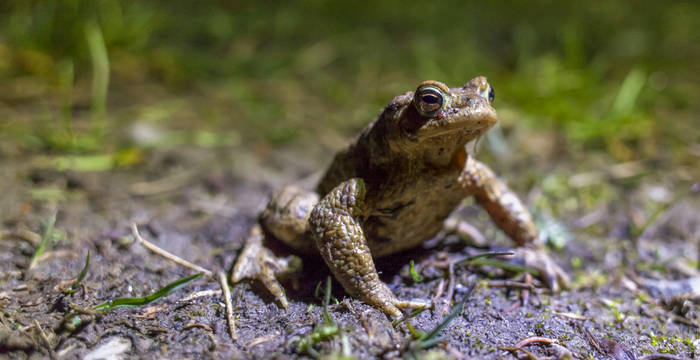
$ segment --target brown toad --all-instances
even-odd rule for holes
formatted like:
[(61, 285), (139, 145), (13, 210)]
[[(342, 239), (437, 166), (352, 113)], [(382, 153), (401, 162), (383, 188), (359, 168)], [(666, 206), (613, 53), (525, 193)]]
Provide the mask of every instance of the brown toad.
[(377, 118), (363, 130), (355, 142), (337, 154), (314, 192), (303, 190), (295, 186), (288, 186), (271, 195), (268, 205), (253, 228), (247, 242), (232, 271), (232, 281), (237, 282), (244, 278), (260, 279), (286, 308), (286, 296), (275, 275), (289, 269), (291, 260), (277, 258), (261, 244), (264, 237), (275, 237), (300, 252), (320, 253), (336, 278), (350, 295), (357, 297), (391, 315), (401, 316), (400, 308), (424, 307), (425, 303), (399, 300), (378, 277), (373, 259), (414, 247), (435, 236), (443, 227), (443, 222), (466, 196), (472, 195), (503, 231), (522, 247), (516, 253), (529, 265), (539, 269), (548, 285), (554, 289), (566, 282), (566, 275), (546, 254), (538, 238), (538, 231), (529, 213), (517, 197), (488, 167), (469, 156), (464, 145), (483, 134), (497, 122), (497, 114), (491, 105), (495, 94), (485, 77), (476, 77), (462, 87), (451, 89), (438, 81), (425, 81), (414, 91), (395, 97)]

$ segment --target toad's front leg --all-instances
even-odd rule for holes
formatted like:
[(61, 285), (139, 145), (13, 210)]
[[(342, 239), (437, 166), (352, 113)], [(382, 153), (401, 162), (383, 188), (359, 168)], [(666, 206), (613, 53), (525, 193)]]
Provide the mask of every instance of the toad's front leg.
[(359, 220), (366, 211), (364, 202), (366, 192), (364, 180), (357, 178), (353, 178), (340, 184), (325, 196), (316, 206), (310, 216), (309, 222), (311, 231), (320, 253), (336, 278), (350, 295), (358, 298), (390, 315), (401, 316), (400, 308), (419, 308), (429, 306), (424, 303), (398, 300), (389, 289), (379, 278), (362, 228)]
[(473, 195), (481, 206), (485, 208), (496, 225), (500, 228), (512, 239), (522, 247), (517, 250), (515, 255), (527, 265), (540, 271), (542, 278), (552, 290), (558, 290), (560, 286), (568, 286), (568, 276), (548, 255), (538, 236), (538, 231), (529, 212), (514, 193), (486, 165), (472, 158), (468, 157), (459, 179), (461, 187), (466, 194)]

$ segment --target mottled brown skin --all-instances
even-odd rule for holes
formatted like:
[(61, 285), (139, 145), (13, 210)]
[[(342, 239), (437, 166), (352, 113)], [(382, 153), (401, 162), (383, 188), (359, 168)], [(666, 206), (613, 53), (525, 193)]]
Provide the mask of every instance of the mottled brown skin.
[[(308, 252), (317, 249), (337, 279), (350, 295), (357, 297), (391, 315), (401, 316), (400, 308), (424, 307), (426, 303), (398, 300), (378, 276), (372, 259), (414, 247), (435, 236), (443, 227), (444, 221), (466, 196), (472, 195), (487, 211), (495, 223), (518, 244), (527, 246), (518, 250), (519, 256), (529, 265), (537, 267), (550, 287), (566, 283), (566, 274), (547, 257), (538, 239), (538, 232), (529, 213), (514, 193), (485, 165), (467, 155), (465, 145), (491, 128), (497, 121), (496, 111), (492, 108), (493, 92), (485, 77), (476, 77), (462, 87), (449, 89), (442, 83), (431, 81), (422, 82), (415, 92), (408, 92), (393, 99), (375, 121), (367, 126), (356, 141), (338, 154), (313, 193), (290, 185), (273, 194), (260, 219), (260, 226), (268, 233), (300, 251)], [(236, 282), (246, 277), (260, 279), (286, 308), (286, 297), (274, 274), (290, 271), (285, 259), (278, 259), (262, 246), (263, 232), (256, 225), (232, 272), (232, 280)]]

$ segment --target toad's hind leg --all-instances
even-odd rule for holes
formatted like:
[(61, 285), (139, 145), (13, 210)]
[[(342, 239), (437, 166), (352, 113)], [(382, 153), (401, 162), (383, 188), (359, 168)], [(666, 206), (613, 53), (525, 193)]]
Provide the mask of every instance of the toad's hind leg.
[(401, 300), (396, 298), (388, 287), (379, 279), (364, 232), (360, 224), (360, 220), (364, 213), (365, 185), (362, 179), (353, 178), (339, 185), (324, 197), (314, 209), (309, 220), (312, 234), (320, 253), (336, 278), (350, 295), (358, 297), (365, 302), (378, 308), (388, 314), (395, 316), (402, 316), (400, 308), (415, 308), (430, 307), (427, 303)]
[(260, 280), (279, 302), (282, 307), (287, 308), (288, 302), (284, 290), (277, 279), (278, 276), (298, 271), (301, 266), (300, 258), (293, 256), (282, 258), (278, 257), (263, 245), (263, 241), (267, 233), (299, 251), (307, 251), (313, 248), (313, 242), (307, 232), (309, 214), (318, 201), (318, 195), (312, 192), (305, 191), (295, 186), (287, 186), (270, 195), (268, 203), (259, 220), (259, 224), (255, 224), (251, 230), (245, 245), (234, 266), (231, 273), (231, 281), (235, 283), (246, 278)]

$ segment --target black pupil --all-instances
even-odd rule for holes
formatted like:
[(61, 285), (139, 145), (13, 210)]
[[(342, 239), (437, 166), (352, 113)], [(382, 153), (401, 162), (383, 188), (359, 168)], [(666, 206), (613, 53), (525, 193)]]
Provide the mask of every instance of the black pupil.
[(489, 102), (493, 102), (495, 98), (495, 90), (491, 86), (488, 94), (488, 98)]
[(424, 94), (421, 98), (423, 101), (429, 104), (438, 104), (440, 103), (440, 99), (439, 98), (436, 94), (431, 94), (433, 93), (429, 94)]

